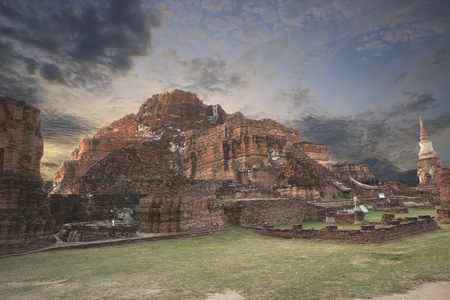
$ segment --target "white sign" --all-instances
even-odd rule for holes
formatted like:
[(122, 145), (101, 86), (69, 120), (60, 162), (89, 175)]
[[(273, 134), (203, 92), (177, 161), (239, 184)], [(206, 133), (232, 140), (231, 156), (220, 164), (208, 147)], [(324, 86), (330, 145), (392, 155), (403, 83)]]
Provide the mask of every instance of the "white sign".
[(359, 206), (364, 213), (368, 212), (368, 209), (363, 205), (361, 205)]
[(384, 193), (380, 193), (378, 194), (380, 199), (385, 198), (385, 197)]

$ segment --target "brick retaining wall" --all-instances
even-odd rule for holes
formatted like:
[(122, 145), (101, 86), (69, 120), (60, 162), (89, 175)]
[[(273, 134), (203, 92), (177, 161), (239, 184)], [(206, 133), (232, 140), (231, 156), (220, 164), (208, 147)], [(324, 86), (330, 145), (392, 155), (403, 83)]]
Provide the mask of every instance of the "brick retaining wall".
[(258, 199), (224, 200), (224, 210), (229, 222), (234, 225), (245, 227), (256, 227), (263, 226), (268, 224), (273, 225), (291, 223), (297, 223), (302, 222), (306, 212), (306, 201), (301, 199), (291, 198), (282, 198), (278, 199)]
[(438, 222), (446, 223), (450, 223), (450, 166), (442, 169), (438, 175), (438, 179), (440, 191), (440, 199), (441, 209), (437, 210), (437, 215), (436, 217)]
[(58, 235), (61, 240), (65, 242), (85, 242), (120, 238), (135, 237), (139, 226), (121, 221), (116, 221), (115, 224), (109, 221), (105, 222), (98, 221), (96, 222), (79, 222), (64, 224)]
[(50, 212), (56, 222), (55, 227), (58, 231), (62, 224), (73, 222), (101, 221), (108, 220), (112, 220), (113, 216), (112, 211), (125, 208), (130, 208), (134, 210), (140, 199), (146, 196), (146, 194), (103, 194), (85, 195), (71, 194), (67, 195), (61, 194), (50, 194)]
[(376, 229), (372, 226), (363, 225), (360, 230), (340, 230), (335, 226), (327, 226), (326, 228), (318, 230), (314, 229), (278, 229), (270, 227), (264, 228), (253, 228), (252, 230), (257, 233), (263, 235), (288, 239), (316, 239), (329, 240), (347, 243), (365, 244), (374, 243), (380, 243), (386, 241), (431, 231), (440, 228), (435, 221), (428, 216), (421, 216), (423, 217), (415, 221), (404, 220), (397, 225), (391, 225)]

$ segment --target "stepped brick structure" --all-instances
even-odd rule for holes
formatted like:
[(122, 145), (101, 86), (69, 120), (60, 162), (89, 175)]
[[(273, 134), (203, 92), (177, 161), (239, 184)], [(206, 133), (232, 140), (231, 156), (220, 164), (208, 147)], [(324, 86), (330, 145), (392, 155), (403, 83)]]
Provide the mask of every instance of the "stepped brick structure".
[(40, 174), (40, 161), (43, 154), (43, 138), (41, 130), (40, 110), (29, 104), (9, 98), (0, 97), (0, 123), (1, 127), (0, 136), (0, 254), (5, 254), (31, 250), (49, 245), (54, 241), (53, 232), (53, 222), (49, 214), (48, 204), (46, 200), (46, 194), (43, 189), (44, 182)]
[[(71, 184), (110, 152), (123, 147), (131, 147), (147, 141), (157, 141), (163, 138), (171, 138), (174, 134), (184, 138), (185, 130), (204, 130), (221, 123), (223, 118), (226, 114), (219, 105), (204, 105), (198, 98), (196, 94), (177, 90), (173, 90), (167, 93), (154, 95), (141, 106), (137, 114), (130, 114), (108, 126), (104, 127), (91, 138), (86, 138), (81, 141), (78, 148), (72, 152), (72, 160), (64, 162), (54, 177), (54, 193), (68, 194), (77, 192), (67, 188)], [(182, 138), (172, 140), (171, 148), (172, 152), (183, 147)]]
[(444, 166), (442, 162), (437, 155), (432, 146), (432, 143), (427, 134), (423, 125), (421, 118), (419, 116), (420, 124), (420, 147), (419, 158), (417, 166), (417, 175), (420, 181), (417, 189), (420, 191), (429, 191), (438, 193), (439, 190), (437, 176), (438, 173)]
[[(288, 162), (288, 153), (294, 153), (311, 167), (327, 172), (326, 167), (328, 163), (328, 146), (324, 145), (308, 143), (303, 140), (298, 130), (290, 128), (269, 119), (257, 120), (246, 119), (240, 112), (229, 115), (218, 105), (205, 105), (194, 93), (173, 90), (167, 93), (155, 95), (143, 104), (136, 115), (128, 115), (97, 132), (93, 138), (83, 139), (72, 154), (72, 160), (64, 162), (54, 177), (54, 194), (99, 194), (147, 195), (171, 176), (179, 175), (196, 180), (229, 180), (256, 188), (270, 188), (277, 183), (277, 177)], [(311, 181), (306, 186), (304, 183), (293, 185), (317, 194)], [(304, 174), (308, 174), (308, 169), (303, 169)], [(53, 203), (51, 207), (58, 207), (57, 203)]]
[[(276, 180), (271, 174), (279, 172), (286, 161), (287, 150), (294, 148), (323, 165), (328, 165), (328, 146), (303, 142), (299, 131), (268, 119), (258, 120), (247, 119), (239, 112), (228, 116), (219, 105), (204, 105), (195, 94), (176, 90), (167, 93), (155, 95), (144, 103), (136, 115), (128, 115), (97, 132), (93, 138), (83, 139), (72, 154), (72, 160), (64, 162), (54, 177), (54, 194), (109, 193), (135, 193), (137, 188), (148, 192), (148, 188), (138, 187), (134, 190), (108, 187), (108, 183), (101, 185), (98, 180), (109, 181), (113, 179), (117, 182), (118, 176), (128, 180), (150, 180), (149, 176), (138, 176), (143, 172), (137, 162), (148, 163), (146, 156), (150, 159), (155, 155), (154, 163), (165, 163), (165, 170), (158, 169), (153, 179), (166, 172), (179, 173), (194, 179), (228, 179), (257, 186), (272, 186)], [(87, 187), (93, 180), (99, 184)], [(109, 178), (104, 178), (106, 167)], [(142, 151), (149, 154), (140, 155)], [(119, 157), (127, 157), (126, 161)]]
[[(225, 190), (204, 194), (200, 188), (217, 180), (221, 183), (212, 186), (241, 186), (232, 195), (254, 195), (263, 193), (280, 196), (284, 194), (306, 200), (332, 199), (333, 189), (329, 181), (332, 173), (328, 169), (328, 146), (305, 142), (298, 131), (269, 119), (257, 120), (246, 119), (241, 113), (228, 114), (218, 105), (206, 105), (193, 93), (173, 90), (167, 93), (155, 95), (143, 104), (136, 115), (128, 115), (97, 132), (93, 138), (83, 139), (72, 154), (72, 160), (64, 162), (54, 177), (55, 185), (51, 199), (52, 212), (59, 221), (72, 222), (106, 218), (106, 211), (125, 208), (134, 211), (136, 220), (144, 222), (143, 230), (157, 232), (211, 230), (219, 228), (224, 221), (223, 209), (217, 196)], [(169, 181), (179, 195), (167, 196)], [(114, 203), (101, 200), (107, 193), (114, 196)], [(179, 186), (170, 178), (179, 178)], [(120, 207), (120, 197), (123, 198), (124, 207)], [(79, 195), (79, 201), (73, 199), (72, 195)], [(94, 207), (99, 213), (89, 211)], [(198, 220), (210, 220), (205, 223)]]

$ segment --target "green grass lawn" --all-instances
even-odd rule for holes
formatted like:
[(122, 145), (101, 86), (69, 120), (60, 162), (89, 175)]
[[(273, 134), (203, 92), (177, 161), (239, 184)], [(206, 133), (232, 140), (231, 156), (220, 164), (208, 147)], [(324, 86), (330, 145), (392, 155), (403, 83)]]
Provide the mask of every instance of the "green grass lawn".
[(10, 258), (0, 259), (0, 294), (2, 299), (200, 299), (206, 299), (209, 294), (235, 291), (247, 299), (349, 299), (357, 297), (367, 297), (405, 291), (425, 282), (450, 280), (450, 225), (442, 225), (442, 229), (433, 232), (373, 245), (346, 244), (323, 241), (287, 240), (261, 236), (237, 227), (229, 227), (222, 232), (207, 236), (166, 241), (142, 243), (111, 247), (45, 252)]

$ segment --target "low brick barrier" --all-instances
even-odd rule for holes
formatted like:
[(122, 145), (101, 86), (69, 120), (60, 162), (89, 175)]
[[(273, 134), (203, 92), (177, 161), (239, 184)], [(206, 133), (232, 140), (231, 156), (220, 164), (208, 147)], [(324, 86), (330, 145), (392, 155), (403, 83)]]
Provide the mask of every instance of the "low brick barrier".
[(403, 219), (395, 223), (398, 225), (390, 225), (377, 229), (372, 225), (362, 225), (360, 230), (341, 230), (336, 226), (327, 226), (323, 229), (302, 229), (296, 224), (297, 229), (279, 229), (271, 227), (261, 228), (252, 228), (253, 231), (262, 235), (288, 239), (316, 239), (329, 240), (347, 243), (365, 244), (386, 242), (386, 241), (404, 237), (418, 234), (435, 230), (440, 228), (434, 220), (429, 216), (421, 216), (416, 220), (411, 220)]
[(445, 223), (450, 223), (450, 210), (438, 209), (437, 212), (436, 218), (438, 222)]
[(116, 221), (116, 224), (108, 221), (106, 222), (77, 222), (64, 224), (58, 234), (60, 239), (65, 242), (85, 242), (101, 240), (132, 237), (135, 236), (138, 229), (138, 225), (133, 225), (123, 221)]

